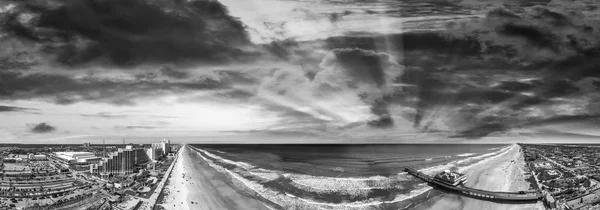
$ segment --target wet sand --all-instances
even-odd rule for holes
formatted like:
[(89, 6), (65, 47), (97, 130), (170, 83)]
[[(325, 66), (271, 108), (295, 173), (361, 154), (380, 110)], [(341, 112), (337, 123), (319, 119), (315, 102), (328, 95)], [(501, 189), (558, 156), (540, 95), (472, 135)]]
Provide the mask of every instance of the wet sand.
[(165, 204), (161, 205), (167, 209), (176, 209), (180, 210), (197, 209), (207, 210), (218, 209), (245, 209), (270, 210), (264, 204), (248, 195), (245, 195), (234, 188), (231, 183), (226, 182), (227, 178), (206, 164), (196, 153), (186, 146), (181, 149), (179, 158), (169, 180), (169, 184), (166, 187)]
[[(531, 190), (529, 184), (524, 178), (522, 169), (524, 169), (525, 165), (521, 152), (519, 151), (520, 147), (515, 145), (511, 150), (500, 156), (491, 158), (483, 163), (477, 164), (469, 168), (464, 171), (468, 178), (467, 186), (479, 189), (494, 191), (510, 191)], [(484, 209), (489, 210), (541, 210), (545, 209), (541, 202), (524, 204), (517, 204), (497, 203), (489, 201), (480, 200), (464, 196), (453, 194), (445, 193), (440, 196), (431, 200), (421, 204), (415, 209), (450, 210), (480, 210)]]

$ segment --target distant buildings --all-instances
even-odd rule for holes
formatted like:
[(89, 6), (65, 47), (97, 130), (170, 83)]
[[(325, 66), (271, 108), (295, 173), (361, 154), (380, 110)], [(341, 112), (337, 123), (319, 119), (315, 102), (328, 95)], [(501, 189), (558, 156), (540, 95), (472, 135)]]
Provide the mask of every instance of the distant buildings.
[(101, 159), (100, 157), (96, 157), (94, 153), (88, 152), (55, 152), (55, 156), (60, 160), (70, 164), (72, 163), (77, 164), (86, 164), (96, 162), (100, 160)]
[(47, 156), (45, 155), (38, 155), (30, 154), (28, 155), (29, 161), (43, 161), (47, 160)]
[(83, 147), (89, 147), (92, 145), (88, 142), (84, 143), (83, 142)]

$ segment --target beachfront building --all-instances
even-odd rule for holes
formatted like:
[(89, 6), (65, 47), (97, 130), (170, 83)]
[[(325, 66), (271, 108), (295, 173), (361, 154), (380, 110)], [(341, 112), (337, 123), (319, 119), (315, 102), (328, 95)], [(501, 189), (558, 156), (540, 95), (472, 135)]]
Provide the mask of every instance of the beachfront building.
[(146, 149), (146, 154), (149, 160), (157, 160), (163, 153), (161, 148), (157, 148), (151, 147)]
[(166, 139), (164, 139), (160, 141), (162, 142), (156, 143), (152, 143), (152, 148), (160, 148), (162, 151), (161, 157), (163, 155), (166, 155), (171, 151), (170, 140)]
[(103, 158), (99, 163), (91, 165), (89, 169), (91, 173), (96, 174), (100, 174), (103, 176), (107, 175), (116, 174), (122, 175), (127, 174), (134, 173), (136, 169), (136, 166), (148, 162), (149, 159), (146, 153), (143, 149), (124, 149), (120, 148), (117, 152), (110, 154), (108, 158)]
[(450, 170), (446, 170), (434, 176), (434, 179), (448, 185), (457, 186), (460, 184), (462, 184), (466, 183), (467, 179), (466, 175), (461, 173), (455, 172), (450, 172)]

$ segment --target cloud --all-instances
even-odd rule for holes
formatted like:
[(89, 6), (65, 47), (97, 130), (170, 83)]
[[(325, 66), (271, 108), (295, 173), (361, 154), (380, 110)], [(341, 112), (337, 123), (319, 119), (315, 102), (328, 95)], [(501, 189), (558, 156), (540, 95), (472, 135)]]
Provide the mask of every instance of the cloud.
[(0, 105), (0, 112), (18, 112), (31, 110), (33, 109), (27, 108), (11, 106), (8, 106)]
[(111, 119), (122, 118), (126, 118), (130, 116), (128, 115), (119, 114), (115, 114), (104, 112), (100, 112), (96, 114), (81, 114), (81, 116), (88, 117), (104, 118)]
[(158, 126), (140, 125), (129, 125), (123, 126), (119, 125), (121, 126), (114, 126), (114, 129), (117, 130), (149, 130), (161, 128)]
[(177, 79), (183, 79), (189, 77), (189, 74), (185, 72), (181, 71), (178, 71), (166, 66), (164, 68), (163, 66), (160, 70), (161, 73), (166, 76), (169, 77)]
[(458, 38), (470, 38), (478, 40), (483, 52), (502, 53), (521, 61), (546, 62), (552, 62), (586, 54), (599, 46), (598, 33), (598, 22), (586, 17), (578, 11), (542, 6), (525, 7), (522, 12), (515, 12), (505, 8), (498, 8), (489, 12), (486, 17), (482, 20), (465, 24), (450, 25), (450, 32)]
[(132, 65), (149, 62), (219, 61), (234, 59), (245, 54), (241, 49), (251, 46), (242, 23), (228, 15), (227, 9), (217, 1), (156, 1), (136, 0), (125, 2), (114, 0), (86, 0), (82, 1), (55, 1), (41, 2), (37, 1), (15, 2), (16, 7), (7, 12), (0, 21), (3, 31), (14, 37), (43, 45), (43, 53), (55, 55), (55, 60), (59, 63), (73, 65), (81, 64), (101, 59), (115, 65)]
[(31, 132), (36, 133), (47, 133), (52, 132), (56, 130), (56, 128), (44, 122), (37, 124), (31, 128)]
[(125, 126), (125, 128), (130, 129), (155, 129), (159, 127), (155, 126)]
[(130, 105), (135, 104), (135, 99), (152, 96), (159, 94), (178, 93), (195, 90), (208, 90), (224, 88), (227, 86), (227, 81), (219, 81), (209, 78), (196, 78), (186, 81), (173, 82), (150, 80), (126, 80), (111, 78), (90, 77), (76, 78), (65, 75), (40, 73), (27, 74), (11, 71), (0, 71), (0, 81), (3, 81), (0, 87), (0, 95), (7, 99), (20, 99), (39, 98), (51, 100), (59, 104), (69, 104), (81, 101), (91, 101), (123, 105)]
[[(286, 107), (295, 112), (309, 115), (313, 118), (330, 122), (340, 125), (361, 121), (365, 122), (372, 121), (368, 124), (374, 127), (389, 127), (393, 125), (385, 96), (392, 94), (395, 90), (390, 83), (403, 73), (403, 66), (398, 64), (393, 56), (385, 53), (379, 53), (371, 50), (349, 49), (335, 49), (326, 54), (322, 59), (317, 69), (312, 74), (301, 69), (292, 67), (275, 70), (271, 76), (263, 80), (258, 90), (257, 97), (282, 107)], [(362, 113), (358, 116), (356, 112), (364, 105), (370, 106), (370, 113)], [(369, 115), (371, 119), (366, 119), (364, 114)]]
[(394, 91), (390, 86), (395, 79), (403, 73), (404, 67), (397, 63), (394, 57), (386, 53), (378, 53), (374, 51), (358, 49), (335, 49), (328, 55), (323, 60), (320, 65), (324, 70), (317, 73), (314, 80), (319, 91), (327, 92), (329, 90), (335, 90), (336, 88), (351, 89), (357, 92), (361, 99), (371, 105), (371, 112), (378, 118), (368, 123), (374, 127), (388, 127), (394, 124), (388, 109), (388, 103), (385, 98)]

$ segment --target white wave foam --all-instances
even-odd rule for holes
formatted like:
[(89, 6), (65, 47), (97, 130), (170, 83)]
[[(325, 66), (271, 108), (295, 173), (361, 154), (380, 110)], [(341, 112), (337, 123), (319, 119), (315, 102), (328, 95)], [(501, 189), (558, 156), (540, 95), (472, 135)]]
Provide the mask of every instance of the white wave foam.
[[(482, 164), (484, 164), (496, 158), (504, 155), (511, 151), (511, 150), (515, 148), (515, 145), (511, 145), (491, 154), (492, 155), (486, 156), (490, 158), (487, 158), (473, 164), (459, 168), (459, 170), (458, 171), (462, 173), (472, 167)], [(489, 156), (493, 156), (494, 157), (489, 157)]]
[[(360, 201), (348, 203), (342, 203), (336, 204), (319, 202), (303, 198), (300, 198), (287, 193), (282, 194), (269, 189), (257, 182), (245, 179), (237, 173), (220, 166), (213, 161), (205, 157), (202, 153), (207, 154), (206, 151), (196, 148), (195, 148), (198, 155), (214, 169), (228, 176), (236, 186), (243, 190), (252, 191), (252, 193), (264, 199), (279, 205), (285, 209), (319, 209), (323, 208), (334, 209), (342, 209), (363, 210), (378, 209), (378, 206), (382, 204), (389, 204), (403, 201), (419, 195), (432, 189), (431, 187), (423, 184), (421, 188), (410, 191), (410, 193), (403, 195), (398, 195), (391, 201)], [(341, 178), (339, 179), (351, 180), (357, 178)], [(218, 157), (218, 156), (211, 154), (213, 159)], [(220, 160), (224, 158), (217, 158)]]
[[(418, 170), (426, 174), (432, 175), (451, 168), (454, 167), (458, 167), (462, 165), (477, 161), (492, 156), (508, 151), (513, 146), (509, 146), (500, 150), (488, 153), (473, 157), (471, 157), (460, 160), (453, 161), (446, 164), (434, 166)], [(461, 169), (466, 167), (467, 166), (462, 166), (464, 167), (459, 168), (459, 172), (466, 169)]]
[(339, 193), (354, 196), (366, 196), (372, 189), (403, 189), (402, 182), (408, 180), (400, 176), (390, 178), (381, 176), (377, 176), (365, 178), (344, 178), (326, 177), (292, 174), (286, 175), (292, 180), (292, 184), (299, 189), (310, 192), (323, 193)]
[[(411, 191), (407, 194), (400, 194), (390, 201), (371, 200), (340, 203), (325, 203), (295, 196), (288, 193), (280, 193), (267, 188), (255, 181), (246, 179), (239, 173), (251, 173), (254, 175), (263, 173), (268, 178), (273, 179), (280, 174), (271, 170), (252, 168), (247, 164), (228, 160), (200, 149), (195, 148), (197, 153), (212, 167), (218, 171), (228, 176), (236, 186), (251, 193), (280, 206), (284, 209), (350, 209), (354, 210), (371, 209), (378, 209), (381, 204), (391, 204), (401, 202), (419, 195), (433, 189), (425, 184), (418, 185), (419, 187)], [(376, 176), (363, 178), (341, 177), (319, 177), (307, 175), (285, 173), (283, 176), (290, 178), (294, 186), (305, 190), (316, 192), (334, 192), (338, 193), (345, 189), (344, 193), (352, 195), (365, 195), (369, 189), (386, 188), (391, 187), (394, 179), (382, 176)], [(493, 152), (452, 162), (448, 164), (426, 168), (420, 171), (427, 173), (431, 173), (478, 160), (476, 163), (460, 167), (459, 171), (464, 171), (476, 165), (485, 163), (493, 158), (503, 155), (510, 151), (514, 145)], [(215, 159), (240, 166), (240, 168), (233, 171), (222, 167), (211, 160), (205, 157), (202, 153)], [(372, 186), (365, 186), (365, 182), (371, 182)], [(398, 173), (398, 178), (407, 173)]]
[(216, 159), (220, 160), (227, 163), (235, 165), (241, 168), (248, 169), (254, 168), (254, 166), (250, 164), (243, 162), (238, 162), (229, 160), (213, 154), (207, 151), (204, 151), (205, 154), (210, 157)]
[(463, 154), (459, 154), (455, 156), (462, 157), (466, 157), (475, 155), (477, 153), (465, 153)]

